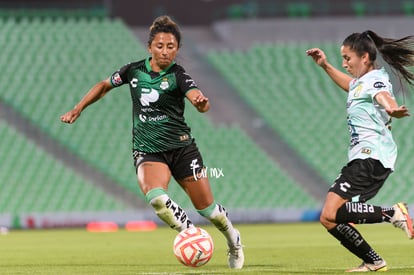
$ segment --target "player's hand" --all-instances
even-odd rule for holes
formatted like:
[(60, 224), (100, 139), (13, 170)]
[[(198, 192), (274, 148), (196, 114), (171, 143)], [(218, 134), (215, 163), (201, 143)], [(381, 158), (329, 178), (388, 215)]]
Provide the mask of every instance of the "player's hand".
[(307, 49), (306, 54), (311, 57), (312, 57), (316, 64), (317, 64), (322, 67), (326, 65), (327, 61), (327, 58), (325, 54), (321, 49), (317, 48), (313, 48), (308, 50)]
[(386, 109), (386, 111), (391, 117), (400, 118), (408, 116), (410, 116), (409, 112), (408, 114), (408, 109), (403, 105), (397, 108), (391, 109)]
[(209, 106), (209, 102), (208, 98), (201, 94), (200, 94), (193, 98), (192, 101), (193, 104), (200, 112), (204, 112), (208, 110)]
[(60, 116), (60, 119), (62, 122), (71, 124), (75, 122), (78, 118), (80, 115), (80, 111), (75, 108)]

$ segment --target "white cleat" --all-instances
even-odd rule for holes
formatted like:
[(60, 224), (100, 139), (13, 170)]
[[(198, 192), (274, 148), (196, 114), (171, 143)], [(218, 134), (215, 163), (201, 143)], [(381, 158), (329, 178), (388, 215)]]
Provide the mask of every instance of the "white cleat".
[(241, 241), (240, 234), (238, 230), (236, 230), (238, 234), (237, 240), (237, 244), (229, 244), (228, 255), (228, 264), (230, 268), (236, 269), (240, 269), (243, 267), (244, 263), (244, 258), (243, 247), (241, 243)]
[(394, 226), (403, 230), (407, 235), (408, 239), (413, 239), (414, 235), (413, 224), (411, 217), (409, 216), (408, 209), (405, 203), (398, 203), (393, 206), (395, 212), (394, 213), (393, 217), (391, 217), (390, 221)]

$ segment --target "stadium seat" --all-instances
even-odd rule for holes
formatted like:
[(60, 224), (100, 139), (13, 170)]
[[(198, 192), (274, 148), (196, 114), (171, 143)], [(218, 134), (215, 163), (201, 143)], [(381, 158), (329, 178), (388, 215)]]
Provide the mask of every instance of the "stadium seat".
[[(0, 210), (1, 213), (22, 213), (72, 211), (105, 211), (126, 209), (126, 206), (106, 194), (98, 189), (91, 183), (86, 181), (68, 169), (17, 132), (0, 119), (0, 131), (2, 134), (2, 140), (1, 147), (2, 157), (7, 160), (0, 167)], [(90, 203), (92, 197), (96, 199), (94, 203)], [(106, 201), (106, 205), (99, 202), (103, 200)], [(87, 194), (91, 196), (82, 196), (82, 194)]]

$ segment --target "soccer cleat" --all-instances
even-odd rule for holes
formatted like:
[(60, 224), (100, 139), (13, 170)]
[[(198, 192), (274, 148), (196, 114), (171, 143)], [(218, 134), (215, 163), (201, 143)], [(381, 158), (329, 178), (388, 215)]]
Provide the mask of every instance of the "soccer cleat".
[(244, 263), (244, 258), (243, 247), (241, 243), (240, 233), (237, 229), (236, 231), (238, 235), (237, 238), (237, 243), (235, 244), (229, 244), (228, 255), (228, 264), (230, 268), (236, 269), (240, 269), (243, 267)]
[(407, 235), (409, 239), (413, 239), (414, 235), (413, 224), (412, 219), (409, 215), (407, 205), (401, 202), (394, 205), (393, 206), (394, 211), (395, 211), (393, 216), (391, 217), (390, 221), (394, 226), (403, 230)]
[(373, 264), (365, 263), (364, 262), (359, 266), (355, 268), (347, 270), (345, 271), (348, 272), (369, 272), (373, 271), (382, 272), (389, 270), (387, 268), (386, 262), (383, 260), (379, 261), (377, 261)]

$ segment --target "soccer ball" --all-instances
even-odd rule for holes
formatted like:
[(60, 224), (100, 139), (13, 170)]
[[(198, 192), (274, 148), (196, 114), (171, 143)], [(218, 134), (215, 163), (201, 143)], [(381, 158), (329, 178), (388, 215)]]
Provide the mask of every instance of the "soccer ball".
[(201, 228), (197, 227), (191, 227), (180, 232), (176, 237), (174, 241), (173, 250), (176, 257), (181, 263), (187, 266), (194, 267), (199, 267), (206, 264), (212, 257), (214, 248), (213, 240), (212, 239), (208, 232)]

